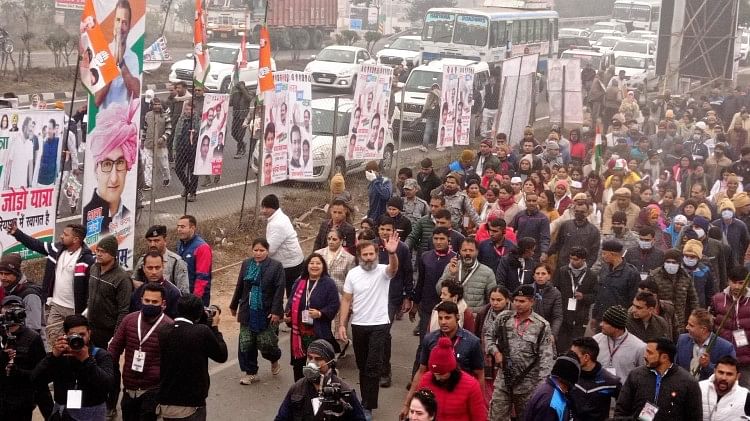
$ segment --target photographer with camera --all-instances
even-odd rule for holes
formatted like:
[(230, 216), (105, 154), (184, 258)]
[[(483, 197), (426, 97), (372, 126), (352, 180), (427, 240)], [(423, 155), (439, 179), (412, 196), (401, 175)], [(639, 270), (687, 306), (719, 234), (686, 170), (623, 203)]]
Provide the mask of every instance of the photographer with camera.
[(307, 363), (303, 368), (304, 377), (296, 382), (289, 390), (276, 416), (274, 421), (284, 421), (301, 420), (306, 421), (319, 420), (323, 421), (334, 420), (353, 420), (362, 421), (366, 420), (364, 410), (354, 390), (348, 385), (339, 379), (334, 372), (335, 364), (335, 352), (333, 347), (327, 340), (319, 339), (310, 343), (307, 349)]
[(161, 350), (160, 360), (161, 366), (157, 413), (166, 421), (175, 420), (203, 421), (207, 420), (206, 401), (210, 386), (210, 378), (208, 370), (208, 358), (222, 364), (228, 360), (227, 345), (218, 329), (221, 313), (217, 306), (212, 306), (206, 310), (201, 299), (193, 294), (186, 294), (181, 297), (177, 307), (178, 315), (173, 324), (162, 327), (158, 334), (159, 343)]
[[(41, 392), (40, 388), (31, 381), (31, 373), (34, 368), (45, 356), (44, 344), (40, 335), (24, 325), (26, 317), (23, 301), (20, 297), (11, 295), (4, 298), (2, 302), (2, 309), (0, 313), (0, 420), (14, 421), (31, 420), (33, 411), (36, 405), (35, 394)], [(44, 408), (43, 413), (52, 409)]]
[(102, 421), (106, 419), (107, 411), (106, 402), (108, 391), (112, 390), (115, 381), (113, 359), (106, 349), (99, 348), (90, 344), (91, 328), (88, 320), (83, 315), (70, 315), (65, 318), (63, 324), (64, 335), (57, 338), (52, 347), (52, 351), (37, 365), (32, 374), (32, 381), (42, 383), (53, 382), (55, 403), (53, 413), (49, 420), (61, 421), (84, 419), (88, 421)]
[(25, 326), (33, 330), (37, 333), (42, 334), (43, 307), (42, 306), (42, 292), (40, 287), (29, 281), (22, 272), (21, 267), (22, 259), (20, 255), (16, 253), (11, 253), (0, 258), (0, 281), (6, 296), (17, 296), (23, 300), (23, 304), (26, 314)]

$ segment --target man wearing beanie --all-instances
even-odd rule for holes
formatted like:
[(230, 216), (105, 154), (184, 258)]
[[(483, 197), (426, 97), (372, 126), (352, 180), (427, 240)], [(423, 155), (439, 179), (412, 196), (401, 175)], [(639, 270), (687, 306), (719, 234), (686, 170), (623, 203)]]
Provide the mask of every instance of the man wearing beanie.
[(711, 268), (715, 278), (718, 278), (718, 288), (724, 288), (727, 284), (727, 272), (731, 267), (731, 251), (728, 246), (720, 239), (710, 238), (709, 233), (712, 227), (708, 219), (702, 216), (697, 215), (693, 218), (692, 225), (688, 228), (683, 230), (683, 234), (678, 239), (680, 243), (676, 248), (682, 248), (686, 241), (690, 239), (698, 239), (703, 245), (703, 256)]
[(702, 308), (706, 308), (712, 297), (715, 291), (714, 283), (715, 279), (709, 266), (703, 262), (701, 262), (703, 246), (698, 240), (692, 239), (686, 242), (683, 248), (683, 256), (681, 265), (690, 276), (698, 299), (698, 307)]
[(132, 283), (127, 273), (123, 270), (118, 261), (118, 242), (114, 236), (107, 236), (100, 240), (96, 247), (96, 262), (91, 269), (88, 288), (87, 317), (90, 321), (92, 331), (91, 338), (91, 343), (95, 346), (106, 349), (109, 341), (113, 336), (118, 325), (128, 313), (132, 291)]
[(402, 198), (397, 196), (394, 196), (387, 200), (386, 209), (386, 215), (394, 221), (394, 228), (398, 233), (401, 241), (405, 241), (412, 229), (411, 222), (403, 213), (404, 207), (404, 202)]
[[(694, 309), (698, 307), (698, 300), (696, 290), (693, 282), (689, 274), (682, 265), (683, 263), (682, 253), (679, 250), (673, 249), (665, 251), (664, 262), (662, 266), (650, 272), (650, 278), (657, 283), (659, 291), (658, 295), (660, 300), (665, 300), (669, 301), (674, 305), (676, 326), (673, 327), (677, 330), (672, 334), (678, 334), (684, 332), (687, 321), (687, 316)], [(698, 252), (694, 248), (688, 248), (693, 252)]]
[(576, 354), (570, 351), (565, 355), (561, 356), (556, 359), (549, 377), (538, 386), (528, 403), (524, 412), (524, 421), (568, 421), (571, 416), (571, 406), (569, 402), (569, 394), (579, 379), (581, 368)]
[[(628, 250), (634, 247), (637, 247), (639, 239), (638, 233), (633, 231), (627, 227), (627, 216), (625, 212), (617, 211), (612, 215), (612, 222), (611, 231), (609, 234), (602, 232), (601, 237), (601, 242), (603, 243), (610, 240), (615, 240), (623, 244), (624, 250)], [(591, 269), (598, 274), (603, 264), (600, 253), (598, 259)], [(560, 218), (554, 222), (556, 223)]]
[(601, 332), (593, 336), (598, 345), (600, 350), (597, 360), (611, 375), (619, 377), (620, 382), (624, 383), (631, 370), (644, 364), (645, 343), (634, 335), (627, 331), (626, 327), (628, 322), (628, 312), (623, 306), (617, 305), (607, 309), (600, 324)]
[(464, 421), (487, 421), (487, 410), (481, 389), (477, 380), (469, 374), (458, 368), (453, 344), (449, 338), (442, 336), (430, 353), (428, 371), (423, 374), (416, 389), (426, 388), (432, 390), (436, 398), (438, 411), (435, 418), (439, 420)]
[(458, 159), (449, 164), (446, 173), (454, 172), (461, 176), (461, 188), (465, 187), (465, 183), (468, 176), (476, 173), (473, 165), (476, 155), (474, 151), (469, 149), (464, 149)]
[(42, 302), (43, 295), (40, 287), (27, 279), (21, 268), (22, 258), (18, 253), (11, 253), (0, 258), (0, 283), (2, 283), (2, 290), (5, 296), (16, 296), (22, 299), (26, 313), (25, 326), (30, 329), (41, 335), (42, 333), (42, 324), (44, 313)]
[(140, 257), (133, 271), (133, 285), (136, 289), (146, 282), (146, 277), (143, 270), (145, 255), (154, 250), (163, 256), (163, 265), (164, 279), (172, 283), (183, 294), (190, 293), (188, 273), (187, 265), (180, 255), (168, 249), (166, 240), (167, 234), (167, 227), (163, 225), (153, 225), (146, 232), (145, 237), (148, 248), (146, 253)]
[(735, 217), (743, 221), (746, 225), (750, 224), (750, 195), (746, 192), (743, 191), (735, 194), (731, 200), (735, 208)]
[(750, 243), (750, 233), (748, 233), (748, 228), (744, 222), (735, 217), (735, 207), (732, 200), (725, 198), (720, 201), (718, 207), (720, 213), (720, 217), (712, 222), (713, 225), (720, 228), (731, 249), (731, 257), (733, 265), (740, 265), (744, 264), (744, 257)]
[(417, 174), (416, 179), (420, 189), (419, 197), (429, 203), (432, 192), (442, 184), (439, 176), (434, 172), (432, 160), (429, 158), (424, 158), (420, 163), (420, 169)]
[(590, 421), (603, 421), (609, 418), (612, 401), (617, 399), (621, 386), (620, 379), (604, 369), (597, 360), (600, 348), (597, 342), (592, 337), (576, 337), (572, 341), (571, 351), (577, 355), (581, 369), (579, 380), (571, 391), (569, 397), (575, 409), (575, 418)]
[(518, 419), (523, 419), (523, 411), (530, 396), (537, 386), (550, 372), (554, 357), (554, 349), (551, 329), (549, 323), (533, 311), (535, 292), (533, 285), (524, 284), (518, 287), (513, 294), (513, 309), (500, 314), (485, 332), (486, 351), (497, 366), (501, 367), (495, 380), (495, 385), (490, 404), (490, 417), (493, 421), (509, 419), (514, 408)]
[[(331, 344), (323, 339), (318, 339), (310, 343), (307, 349), (307, 364), (303, 369), (304, 377), (296, 382), (288, 391), (273, 421), (289, 421), (305, 419), (315, 419), (315, 413), (312, 402), (319, 398), (322, 387), (338, 383), (342, 392), (348, 392), (349, 396), (343, 399), (351, 407), (346, 409), (342, 415), (331, 419), (340, 420), (365, 421), (364, 410), (355, 390), (339, 378), (335, 372), (335, 353)], [(337, 413), (342, 411), (344, 406), (324, 404), (319, 408), (317, 412), (329, 410)]]
[(623, 245), (615, 240), (604, 241), (601, 247), (601, 257), (604, 264), (599, 274), (599, 285), (597, 293), (597, 297), (592, 310), (592, 329), (595, 330), (605, 311), (611, 307), (617, 305), (628, 308), (631, 304), (636, 292), (640, 277), (638, 270), (632, 265), (623, 260)]

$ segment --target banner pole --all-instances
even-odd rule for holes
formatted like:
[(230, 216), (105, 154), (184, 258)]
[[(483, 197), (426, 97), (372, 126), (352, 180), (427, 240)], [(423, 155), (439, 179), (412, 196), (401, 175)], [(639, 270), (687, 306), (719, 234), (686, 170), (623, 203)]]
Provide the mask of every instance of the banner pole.
[(398, 145), (398, 151), (396, 154), (396, 165), (394, 171), (393, 178), (395, 179), (399, 170), (400, 166), (400, 162), (402, 146), (403, 126), (404, 111), (405, 93), (405, 84), (401, 89), (400, 114), (399, 126)]
[[(253, 153), (248, 151), (246, 170), (243, 188), (243, 193), (238, 227), (242, 225), (245, 207), (245, 202), (247, 194), (247, 185), (248, 183), (252, 157)], [(258, 96), (256, 91), (255, 104), (254, 104), (250, 126), (251, 124), (249, 144), (251, 145), (254, 134), (256, 113), (259, 106)], [(259, 150), (259, 155), (258, 168), (256, 171), (256, 182), (260, 184), (260, 177), (258, 177), (262, 160), (261, 150)], [(262, 139), (260, 139), (258, 143), (262, 145)]]
[(331, 157), (329, 175), (329, 180), (333, 179), (336, 159), (338, 118), (339, 99), (340, 99), (339, 95), (334, 95), (334, 105), (332, 127), (332, 142)]
[[(263, 171), (261, 167), (264, 159), (263, 151), (264, 145), (264, 138), (263, 140), (264, 131), (265, 111), (263, 106), (260, 116), (261, 122), (258, 143), (259, 158), (258, 167), (256, 174), (255, 208), (255, 215), (254, 224), (257, 224), (260, 220), (258, 216), (260, 215), (260, 192), (261, 188)], [(268, 152), (272, 154), (272, 151)]]
[[(77, 83), (80, 75), (80, 65), (82, 58), (79, 51), (77, 58), (73, 87), (69, 109), (68, 126), (72, 118), (74, 105), (76, 96)], [(56, 208), (56, 214), (60, 214), (59, 205), (62, 187), (64, 181), (61, 175), (58, 185), (58, 190)], [(69, 130), (67, 126), (64, 127), (63, 142), (63, 148), (67, 148), (67, 143), (69, 136)], [(77, 151), (69, 151), (68, 149), (66, 158), (69, 158), (69, 155), (73, 153), (77, 153)], [(70, 174), (73, 175), (72, 160), (71, 161), (71, 169)], [(63, 120), (63, 124), (65, 124), (65, 120)], [(83, 210), (81, 210), (82, 214), (83, 216)]]

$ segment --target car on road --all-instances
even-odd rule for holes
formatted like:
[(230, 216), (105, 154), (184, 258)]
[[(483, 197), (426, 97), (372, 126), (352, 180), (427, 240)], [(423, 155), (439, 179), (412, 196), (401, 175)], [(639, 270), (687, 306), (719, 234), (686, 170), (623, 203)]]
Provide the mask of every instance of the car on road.
[(592, 47), (584, 48), (579, 48), (567, 50), (561, 53), (561, 58), (566, 59), (579, 59), (581, 63), (581, 68), (584, 68), (587, 63), (590, 63), (595, 70), (606, 70), (609, 66), (614, 64), (614, 55), (610, 52), (600, 52)]
[(590, 31), (588, 29), (574, 28), (560, 28), (558, 32), (558, 37), (584, 37), (586, 38), (590, 35)]
[(750, 32), (744, 29), (741, 34), (740, 43), (740, 64), (747, 65), (750, 61), (749, 53), (750, 51)]
[(590, 45), (588, 37), (578, 36), (560, 36), (558, 39), (558, 50), (560, 53), (565, 50), (581, 47), (589, 47)]
[(381, 65), (395, 66), (401, 64), (405, 66), (415, 67), (421, 65), (421, 36), (403, 36), (398, 38), (390, 44), (386, 44), (383, 49), (376, 53), (377, 61)]
[(652, 41), (656, 45), (658, 37), (655, 32), (647, 30), (634, 30), (629, 33), (626, 36), (627, 39), (642, 40)]
[(628, 33), (627, 28), (625, 23), (612, 20), (613, 21), (604, 21), (595, 23), (590, 29), (593, 33), (597, 30), (609, 30), (618, 31), (624, 34)]
[[(331, 172), (331, 156), (333, 137), (333, 127), (335, 98), (321, 98), (312, 100), (311, 104), (312, 112), (312, 146), (313, 174), (312, 178), (290, 178), (294, 180), (309, 182), (327, 182)], [(351, 114), (354, 107), (353, 99), (346, 98), (340, 98), (338, 105), (336, 136), (336, 150), (334, 166), (334, 172), (340, 172), (344, 174), (364, 171), (367, 160), (346, 160), (349, 138), (349, 133)], [(392, 128), (386, 126), (383, 157), (380, 164), (382, 170), (389, 171), (393, 163), (395, 147)], [(253, 169), (257, 172), (258, 164), (258, 148), (256, 147), (253, 155), (252, 164)]]
[(614, 60), (616, 74), (624, 70), (628, 87), (643, 92), (644, 88), (649, 91), (656, 89), (658, 84), (658, 78), (655, 73), (655, 62), (653, 57), (649, 55), (628, 52), (624, 52), (617, 55)]
[(623, 32), (607, 29), (600, 29), (593, 31), (589, 37), (589, 42), (593, 47), (602, 37), (621, 37), (625, 36)]
[[(204, 86), (206, 91), (228, 93), (240, 50), (240, 43), (213, 42), (207, 44), (210, 63), (209, 72), (205, 79)], [(246, 43), (247, 65), (239, 71), (239, 80), (244, 81), (247, 87), (253, 89), (257, 86), (259, 61), (259, 45)], [(171, 83), (183, 81), (192, 86), (193, 79), (194, 61), (192, 53), (187, 53), (187, 58), (176, 62), (172, 65), (169, 77)], [(272, 58), (272, 70), (276, 70), (275, 62)]]
[[(401, 113), (401, 93), (396, 94), (397, 101), (393, 117), (393, 127), (398, 128), (403, 117), (404, 129), (408, 129), (407, 124), (419, 119), (422, 112), (424, 104), (433, 83), (442, 84), (443, 72), (443, 65), (458, 65), (469, 66), (474, 68), (475, 82), (483, 93), (484, 87), (490, 76), (488, 63), (462, 59), (440, 59), (420, 66), (412, 70), (404, 86), (404, 109)], [(420, 127), (425, 126), (421, 123)]]
[(376, 62), (365, 48), (352, 46), (345, 46), (335, 45), (324, 48), (317, 56), (312, 56), (313, 60), (305, 68), (305, 72), (312, 73), (312, 87), (324, 87), (344, 89), (354, 92), (356, 84), (356, 78), (362, 64), (375, 64)]
[(620, 39), (615, 45), (612, 51), (616, 56), (623, 53), (634, 53), (648, 55), (654, 58), (656, 49), (654, 44), (650, 41), (644, 40)]
[(597, 41), (594, 45), (600, 52), (607, 53), (612, 52), (616, 44), (622, 40), (622, 38), (617, 36), (604, 36)]

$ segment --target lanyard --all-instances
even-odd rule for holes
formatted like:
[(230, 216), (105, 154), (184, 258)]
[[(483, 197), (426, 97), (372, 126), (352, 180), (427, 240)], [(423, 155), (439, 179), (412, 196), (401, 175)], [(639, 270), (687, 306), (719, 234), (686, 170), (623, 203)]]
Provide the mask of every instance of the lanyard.
[(459, 262), (458, 274), (457, 275), (458, 280), (458, 284), (463, 286), (473, 274), (477, 269), (479, 265), (478, 261), (475, 261), (474, 265), (471, 269), (471, 270), (468, 274), (463, 280), (464, 281), (461, 280), (463, 272), (463, 263)]
[(570, 272), (571, 284), (573, 294), (574, 296), (577, 291), (577, 290), (580, 286), (586, 274), (586, 270), (584, 270), (581, 274), (577, 282), (574, 279), (574, 277), (572, 271)]
[(521, 269), (520, 267), (517, 271), (518, 275), (519, 284), (524, 284), (525, 268), (525, 259), (521, 259)]
[(505, 246), (501, 246), (500, 248), (495, 247), (495, 251), (498, 256), (503, 257), (505, 254)]
[(659, 394), (662, 380), (663, 376), (661, 375), (657, 372), (656, 375), (656, 382), (654, 400), (654, 404), (656, 404), (658, 399)]
[(616, 339), (613, 341), (616, 345), (613, 349), (609, 339), (609, 337), (607, 341), (609, 352), (609, 365), (612, 366), (613, 359), (616, 353), (627, 338), (629, 334), (630, 333), (625, 333), (625, 334), (621, 342), (618, 345)]
[[(531, 323), (531, 319), (526, 319), (522, 322), (521, 320), (516, 317), (514, 322), (515, 326), (516, 333), (521, 337), (523, 337), (528, 329)], [(526, 326), (525, 327), (522, 331), (520, 328), (522, 324)]]
[(150, 336), (161, 322), (164, 317), (164, 312), (161, 315), (156, 321), (149, 331), (147, 332), (145, 337), (142, 337), (141, 328), (142, 312), (138, 317), (137, 333), (139, 341), (139, 352), (143, 344)]
[(193, 324), (195, 324), (192, 321), (182, 317), (178, 317), (174, 319), (175, 322), (180, 321), (186, 322), (192, 325)]
[(312, 283), (312, 287), (310, 289), (310, 280), (307, 280), (307, 284), (305, 289), (306, 293), (306, 298), (305, 305), (306, 309), (309, 309), (309, 303), (310, 297), (313, 291), (316, 287), (320, 280), (317, 281)]

